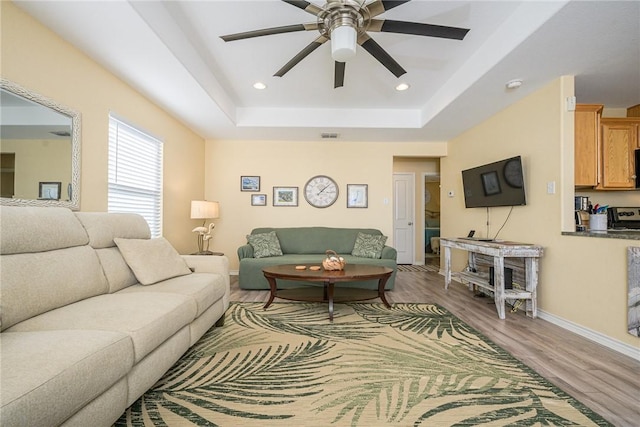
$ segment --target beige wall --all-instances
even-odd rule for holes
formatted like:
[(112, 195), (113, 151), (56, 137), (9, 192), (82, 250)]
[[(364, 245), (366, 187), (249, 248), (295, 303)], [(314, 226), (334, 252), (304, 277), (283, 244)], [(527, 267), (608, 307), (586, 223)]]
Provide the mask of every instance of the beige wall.
[[(573, 95), (573, 79), (565, 76), (496, 115), (450, 142), (449, 156), (441, 160), (442, 194), (442, 236), (464, 236), (469, 229), (476, 229), (483, 237), (486, 233), (486, 210), (481, 208), (465, 209), (462, 194), (461, 170), (515, 155), (522, 155), (527, 195), (527, 206), (515, 207), (499, 238), (538, 244), (546, 249), (540, 268), (539, 307), (546, 315), (601, 334), (623, 343), (638, 346), (638, 340), (627, 333), (627, 290), (626, 247), (638, 245), (638, 241), (562, 236), (561, 230), (572, 230), (573, 185), (573, 114), (563, 110), (564, 98)], [(490, 236), (494, 235), (507, 217), (509, 208), (491, 208), (490, 213)], [(546, 194), (547, 182), (556, 181), (557, 194)], [(459, 270), (464, 266), (465, 259), (459, 252), (454, 263)], [(445, 197), (448, 190), (455, 191), (455, 198)]]
[(441, 209), (440, 196), (440, 182), (439, 181), (435, 182), (424, 182), (425, 191), (429, 191), (430, 199), (428, 203), (425, 203), (425, 226), (427, 225), (426, 221), (430, 219), (439, 220), (440, 216)]
[(67, 187), (71, 179), (71, 144), (69, 140), (33, 140), (22, 139), (18, 140), (2, 140), (2, 153), (15, 153), (15, 159), (15, 189), (14, 198), (37, 199), (39, 195), (39, 182), (61, 182), (60, 199), (68, 200)]
[(164, 185), (163, 234), (183, 253), (194, 250), (193, 237), (190, 230), (197, 224), (189, 218), (190, 200), (203, 198), (204, 189), (204, 140), (139, 93), (23, 12), (10, 2), (2, 1), (1, 53), (2, 63), (2, 76), (24, 87), (81, 113), (82, 122), (81, 181), (81, 211), (103, 211), (107, 210), (108, 120), (110, 112), (147, 131), (164, 141)]
[[(388, 243), (393, 246), (392, 205), (392, 177), (394, 169), (394, 156), (428, 156), (439, 157), (446, 154), (446, 143), (370, 143), (335, 141), (305, 142), (252, 141), (207, 141), (206, 154), (206, 194), (208, 200), (220, 201), (221, 217), (216, 222), (212, 248), (228, 255), (232, 270), (239, 268), (236, 249), (247, 241), (245, 237), (254, 227), (269, 226), (333, 226), (378, 228), (389, 237)], [(340, 193), (337, 202), (328, 208), (320, 209), (311, 207), (304, 198), (302, 191), (305, 183), (314, 175), (329, 175), (338, 183)], [(257, 175), (261, 177), (261, 193), (267, 195), (267, 206), (251, 206), (249, 197), (252, 193), (240, 191), (240, 179), (241, 175)], [(272, 207), (272, 190), (273, 186), (295, 186), (299, 188), (299, 207)], [(346, 184), (368, 184), (368, 209), (346, 208)]]

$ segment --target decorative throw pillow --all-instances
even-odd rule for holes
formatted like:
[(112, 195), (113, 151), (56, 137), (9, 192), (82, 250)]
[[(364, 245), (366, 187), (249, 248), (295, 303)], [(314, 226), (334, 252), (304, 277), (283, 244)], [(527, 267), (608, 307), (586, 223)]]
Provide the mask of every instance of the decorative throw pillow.
[(272, 231), (268, 233), (254, 234), (246, 236), (249, 244), (254, 248), (254, 258), (258, 258), (274, 256), (282, 256), (283, 254), (279, 241), (275, 231)]
[(352, 253), (354, 256), (377, 259), (381, 258), (382, 252), (388, 236), (367, 234), (359, 232), (356, 239)]
[(114, 238), (114, 241), (118, 247), (124, 259), (133, 272), (140, 284), (145, 285), (150, 285), (171, 278), (192, 273), (185, 261), (164, 237), (150, 239), (134, 239)]

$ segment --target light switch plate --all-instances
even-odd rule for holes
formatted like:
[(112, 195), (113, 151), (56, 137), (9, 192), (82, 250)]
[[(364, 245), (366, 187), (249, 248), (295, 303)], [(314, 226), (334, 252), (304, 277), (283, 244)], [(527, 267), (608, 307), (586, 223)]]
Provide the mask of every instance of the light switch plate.
[(555, 181), (549, 181), (551, 182), (547, 182), (547, 194), (555, 194), (556, 192), (556, 185)]
[(571, 112), (576, 110), (576, 96), (566, 97), (566, 108), (568, 112)]

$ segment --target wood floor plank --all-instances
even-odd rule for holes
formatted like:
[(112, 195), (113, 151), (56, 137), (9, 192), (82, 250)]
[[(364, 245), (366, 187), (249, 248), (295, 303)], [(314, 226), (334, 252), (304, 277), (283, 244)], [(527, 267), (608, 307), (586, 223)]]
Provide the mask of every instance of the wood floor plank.
[[(477, 298), (463, 285), (452, 283), (448, 290), (444, 290), (444, 279), (438, 272), (397, 272), (396, 289), (386, 294), (389, 303), (435, 303), (445, 308), (554, 384), (598, 413), (614, 425), (622, 427), (640, 427), (640, 362), (541, 319), (532, 319), (525, 316), (522, 310), (512, 313), (508, 308), (506, 319), (499, 320), (491, 298)], [(231, 277), (231, 301), (267, 302), (269, 291), (240, 290), (236, 276)], [(432, 262), (439, 262), (436, 257)]]

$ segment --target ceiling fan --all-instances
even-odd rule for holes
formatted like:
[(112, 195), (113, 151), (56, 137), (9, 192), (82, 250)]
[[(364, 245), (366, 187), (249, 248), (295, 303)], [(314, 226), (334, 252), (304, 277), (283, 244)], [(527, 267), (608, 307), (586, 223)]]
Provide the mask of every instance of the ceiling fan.
[(363, 48), (398, 78), (407, 72), (377, 43), (369, 36), (368, 32), (383, 32), (415, 35), (460, 40), (464, 39), (469, 29), (420, 23), (375, 18), (387, 11), (411, 0), (386, 1), (382, 0), (374, 0), (367, 3), (363, 0), (328, 0), (322, 7), (304, 0), (281, 0), (317, 17), (316, 22), (275, 27), (220, 36), (226, 42), (276, 34), (303, 31), (318, 31), (320, 35), (296, 55), (273, 75), (281, 77), (316, 49), (331, 39), (332, 55), (335, 63), (334, 88), (344, 86), (345, 63), (356, 55), (356, 43)]

